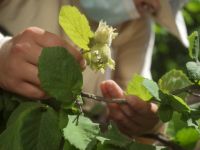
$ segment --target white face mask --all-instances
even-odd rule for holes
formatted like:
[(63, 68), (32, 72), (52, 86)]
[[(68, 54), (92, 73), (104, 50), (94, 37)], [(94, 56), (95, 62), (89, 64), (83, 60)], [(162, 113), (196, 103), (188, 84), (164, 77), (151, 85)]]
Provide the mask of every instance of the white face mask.
[(134, 4), (133, 0), (80, 0), (80, 4), (83, 9), (88, 17), (89, 18), (93, 20), (98, 22), (101, 20), (105, 21), (110, 25), (117, 25), (129, 20), (135, 19), (140, 17), (140, 16)]

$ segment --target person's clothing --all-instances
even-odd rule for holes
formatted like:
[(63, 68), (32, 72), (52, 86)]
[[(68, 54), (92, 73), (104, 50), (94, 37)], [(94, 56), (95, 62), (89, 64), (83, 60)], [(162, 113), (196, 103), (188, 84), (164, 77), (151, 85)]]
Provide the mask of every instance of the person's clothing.
[[(126, 85), (131, 78), (134, 73), (139, 73), (146, 77), (150, 78), (151, 76), (150, 70), (152, 53), (154, 42), (154, 33), (152, 29), (153, 22), (151, 16), (147, 16), (137, 19), (128, 21), (122, 24), (117, 26), (118, 31), (120, 35), (113, 41), (113, 56), (116, 62), (116, 69), (112, 74), (112, 78), (124, 89)], [(78, 3), (78, 1), (70, 0), (30, 0), (3, 0), (3, 2), (0, 2), (0, 25), (13, 35), (14, 35), (28, 27), (32, 26), (36, 26), (44, 29), (50, 32), (60, 35), (64, 36), (64, 34), (58, 23), (58, 18), (60, 7), (64, 4), (68, 4), (75, 5), (84, 11)], [(100, 94), (99, 83), (104, 80), (110, 78), (110, 70), (105, 74), (97, 73), (87, 68), (84, 72), (84, 91), (93, 93)], [(91, 25), (95, 27), (98, 25), (91, 21)]]

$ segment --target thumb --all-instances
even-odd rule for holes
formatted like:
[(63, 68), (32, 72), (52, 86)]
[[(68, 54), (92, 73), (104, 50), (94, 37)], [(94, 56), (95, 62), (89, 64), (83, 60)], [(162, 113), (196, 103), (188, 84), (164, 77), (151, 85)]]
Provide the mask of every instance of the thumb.
[(124, 93), (122, 89), (117, 85), (117, 83), (112, 80), (106, 80), (108, 81), (103, 81), (100, 86), (103, 96), (109, 98), (120, 98), (124, 97)]

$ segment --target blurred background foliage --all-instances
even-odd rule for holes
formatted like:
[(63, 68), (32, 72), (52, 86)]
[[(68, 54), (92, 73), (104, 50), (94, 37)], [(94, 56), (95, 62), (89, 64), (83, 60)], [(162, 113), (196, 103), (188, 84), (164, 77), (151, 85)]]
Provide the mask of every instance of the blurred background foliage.
[[(172, 35), (163, 28), (162, 29), (159, 25), (155, 25), (156, 38), (154, 51), (153, 58), (152, 66), (151, 71), (152, 69), (152, 75), (154, 80), (157, 81), (163, 74), (172, 69), (181, 69), (184, 71), (186, 70), (185, 65), (188, 60), (189, 60), (188, 51), (177, 38)], [(194, 31), (194, 30), (198, 30), (200, 27), (200, 0), (189, 0), (189, 1), (182, 10), (186, 24), (188, 32), (188, 35)]]

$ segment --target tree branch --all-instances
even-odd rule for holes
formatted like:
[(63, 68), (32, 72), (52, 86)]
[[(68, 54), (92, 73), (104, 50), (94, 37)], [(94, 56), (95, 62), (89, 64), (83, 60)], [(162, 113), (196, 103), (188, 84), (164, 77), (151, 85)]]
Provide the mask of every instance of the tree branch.
[(95, 100), (96, 101), (108, 103), (112, 103), (123, 104), (127, 104), (127, 101), (124, 99), (111, 99), (99, 96), (97, 96), (93, 94), (83, 92), (82, 91), (81, 96), (84, 97)]

